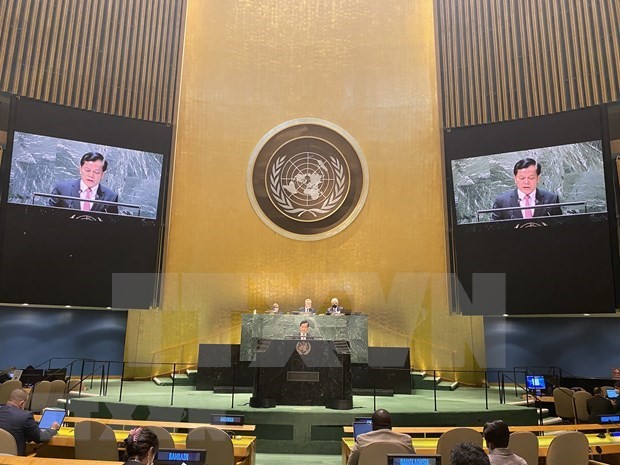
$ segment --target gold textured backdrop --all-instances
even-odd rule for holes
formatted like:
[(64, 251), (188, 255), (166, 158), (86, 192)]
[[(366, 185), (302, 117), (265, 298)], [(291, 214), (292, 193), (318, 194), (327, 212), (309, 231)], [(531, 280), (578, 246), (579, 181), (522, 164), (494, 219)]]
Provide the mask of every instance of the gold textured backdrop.
[[(165, 269), (163, 306), (154, 311), (130, 312), (125, 357), (130, 361), (167, 361), (196, 360), (198, 343), (239, 343), (241, 314), (256, 309), (261, 312), (277, 300), (283, 310), (297, 309), (308, 296), (323, 313), (332, 296), (338, 296), (345, 307), (369, 313), (369, 344), (376, 346), (410, 346), (415, 367), (472, 368), (485, 363), (481, 319), (448, 315), (444, 207), (432, 0), (262, 1), (189, 1), (188, 6)], [(265, 133), (282, 122), (301, 117), (321, 118), (342, 127), (355, 138), (367, 159), (370, 181), (367, 202), (355, 222), (338, 235), (321, 241), (301, 242), (280, 236), (264, 225), (253, 211), (246, 190), (245, 175), (252, 150)]]

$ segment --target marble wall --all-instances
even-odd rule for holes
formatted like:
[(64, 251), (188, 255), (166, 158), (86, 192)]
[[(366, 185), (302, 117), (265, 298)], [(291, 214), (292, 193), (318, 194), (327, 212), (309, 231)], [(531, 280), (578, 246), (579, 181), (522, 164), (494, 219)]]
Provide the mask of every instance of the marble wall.
[(299, 334), (299, 325), (301, 321), (307, 320), (310, 326), (309, 331), (310, 336), (327, 340), (348, 340), (351, 348), (351, 363), (368, 363), (368, 319), (366, 315), (337, 316), (315, 315), (244, 314), (242, 318), (241, 335), (241, 346), (240, 361), (253, 361), (255, 356), (254, 345), (258, 339), (280, 339)]

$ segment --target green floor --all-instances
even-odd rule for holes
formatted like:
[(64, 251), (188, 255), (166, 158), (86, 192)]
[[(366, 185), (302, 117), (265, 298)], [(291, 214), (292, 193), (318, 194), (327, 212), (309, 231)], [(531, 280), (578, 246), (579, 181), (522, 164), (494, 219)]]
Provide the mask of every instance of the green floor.
[[(454, 391), (438, 391), (435, 399), (432, 391), (418, 390), (411, 395), (397, 395), (390, 397), (354, 396), (352, 410), (330, 410), (320, 406), (278, 406), (267, 410), (249, 407), (249, 394), (219, 394), (208, 391), (197, 391), (191, 386), (176, 386), (173, 397), (171, 387), (158, 386), (149, 381), (123, 383), (122, 392), (118, 382), (111, 382), (106, 396), (72, 399), (71, 408), (74, 416), (206, 423), (210, 422), (210, 414), (244, 414), (246, 423), (256, 425), (257, 450), (259, 454), (321, 454), (323, 462), (311, 461), (307, 463), (336, 464), (332, 459), (340, 455), (340, 441), (343, 436), (342, 425), (350, 425), (356, 416), (370, 416), (376, 407), (387, 409), (392, 415), (394, 425), (413, 426), (468, 426), (481, 425), (488, 421), (500, 418), (512, 425), (525, 425), (536, 424), (537, 417), (534, 409), (499, 403), (498, 390), (461, 387)], [(280, 459), (290, 464), (291, 457), (276, 456), (273, 460)], [(508, 402), (518, 399), (512, 389)], [(88, 394), (98, 394), (99, 389), (95, 386)], [(300, 463), (297, 455), (294, 463)], [(309, 455), (303, 460), (311, 460)]]
[(289, 465), (293, 464), (298, 465), (340, 465), (342, 460), (341, 455), (310, 455), (278, 454), (258, 453), (256, 457), (256, 465)]

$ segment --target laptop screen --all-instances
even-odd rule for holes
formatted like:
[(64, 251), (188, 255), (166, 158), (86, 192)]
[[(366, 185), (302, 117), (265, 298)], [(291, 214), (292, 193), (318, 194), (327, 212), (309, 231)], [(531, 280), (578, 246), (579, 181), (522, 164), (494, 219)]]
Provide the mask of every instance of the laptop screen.
[(392, 454), (388, 454), (388, 465), (441, 465), (441, 455), (429, 455), (407, 454), (400, 455)]
[(372, 423), (368, 423), (364, 421), (360, 421), (360, 422), (357, 421), (353, 423), (353, 430), (354, 438), (357, 438), (358, 435), (366, 433), (372, 431)]
[(618, 397), (618, 394), (616, 390), (614, 389), (607, 389), (607, 393), (606, 394), (609, 399), (614, 399)]
[(155, 465), (204, 465), (206, 461), (206, 451), (203, 449), (172, 449), (160, 448), (157, 453), (154, 462)]
[(63, 409), (59, 409), (45, 408), (42, 413), (42, 416), (39, 422), (39, 428), (51, 428), (52, 424), (56, 421), (60, 426), (64, 420), (66, 413)]

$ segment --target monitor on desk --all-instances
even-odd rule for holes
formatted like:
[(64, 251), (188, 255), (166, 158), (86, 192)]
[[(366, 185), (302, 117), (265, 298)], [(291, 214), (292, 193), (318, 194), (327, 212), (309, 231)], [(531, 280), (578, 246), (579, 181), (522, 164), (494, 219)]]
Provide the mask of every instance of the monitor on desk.
[(355, 421), (353, 424), (353, 430), (354, 438), (356, 439), (359, 434), (363, 434), (372, 431), (372, 422), (368, 423), (367, 421)]
[(617, 414), (605, 414), (599, 415), (599, 423), (602, 424), (620, 424), (620, 414), (616, 413)]
[(390, 465), (441, 465), (441, 455), (431, 455), (409, 454), (388, 454), (388, 459), (387, 464)]
[(535, 391), (542, 391), (546, 389), (546, 385), (544, 376), (536, 375), (527, 375), (526, 378), (526, 386), (528, 390)]
[(206, 461), (206, 450), (202, 449), (183, 449), (185, 450), (161, 448), (157, 452), (154, 462), (155, 465), (204, 465)]

